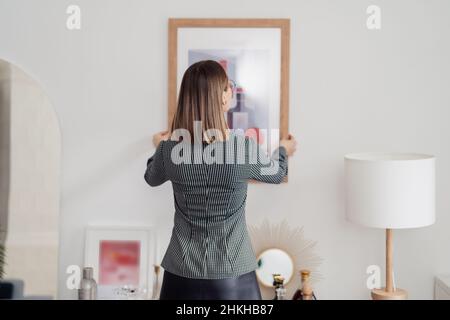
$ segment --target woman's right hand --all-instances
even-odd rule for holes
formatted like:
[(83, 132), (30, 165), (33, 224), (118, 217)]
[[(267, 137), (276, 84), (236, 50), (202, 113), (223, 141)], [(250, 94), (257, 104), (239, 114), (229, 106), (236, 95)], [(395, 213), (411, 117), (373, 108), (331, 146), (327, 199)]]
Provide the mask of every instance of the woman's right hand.
[(295, 138), (290, 134), (289, 134), (287, 139), (281, 139), (280, 142), (280, 146), (281, 146), (285, 147), (287, 155), (290, 156), (292, 156), (296, 150), (297, 146), (297, 142)]
[(169, 131), (162, 131), (153, 135), (153, 139), (152, 140), (155, 147), (157, 148), (160, 142), (164, 140), (168, 140), (170, 136), (170, 135)]

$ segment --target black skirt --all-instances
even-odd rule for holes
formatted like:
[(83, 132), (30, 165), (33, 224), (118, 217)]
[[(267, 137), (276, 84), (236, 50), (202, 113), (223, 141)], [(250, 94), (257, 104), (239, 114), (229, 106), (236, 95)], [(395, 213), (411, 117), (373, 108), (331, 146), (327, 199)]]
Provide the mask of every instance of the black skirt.
[(164, 270), (162, 286), (160, 296), (160, 300), (261, 300), (261, 295), (255, 271), (234, 278), (218, 279), (195, 279), (183, 277), (174, 274)]

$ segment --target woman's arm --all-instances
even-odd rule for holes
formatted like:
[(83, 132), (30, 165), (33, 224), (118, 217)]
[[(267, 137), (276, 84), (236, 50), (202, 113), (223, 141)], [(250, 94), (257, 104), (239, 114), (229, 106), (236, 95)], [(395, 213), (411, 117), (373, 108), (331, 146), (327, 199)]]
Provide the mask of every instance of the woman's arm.
[(151, 186), (158, 186), (162, 184), (168, 180), (165, 169), (164, 164), (163, 153), (164, 143), (165, 142), (161, 141), (158, 146), (153, 156), (147, 160), (147, 168), (144, 177), (146, 182)]
[(277, 184), (281, 183), (288, 172), (288, 159), (285, 146), (281, 146), (274, 151), (270, 157), (261, 149), (254, 139), (249, 139), (249, 150), (250, 178), (259, 181), (267, 183)]

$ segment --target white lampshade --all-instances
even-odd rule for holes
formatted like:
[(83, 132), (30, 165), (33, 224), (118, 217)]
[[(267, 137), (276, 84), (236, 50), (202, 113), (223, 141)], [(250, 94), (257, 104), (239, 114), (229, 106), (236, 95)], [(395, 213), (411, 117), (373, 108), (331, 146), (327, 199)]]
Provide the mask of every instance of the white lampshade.
[(371, 152), (369, 153), (353, 153), (345, 156), (346, 213), (347, 219), (355, 223), (369, 227), (390, 229), (413, 228), (431, 225), (435, 222), (435, 157), (430, 155), (409, 153), (383, 153)]

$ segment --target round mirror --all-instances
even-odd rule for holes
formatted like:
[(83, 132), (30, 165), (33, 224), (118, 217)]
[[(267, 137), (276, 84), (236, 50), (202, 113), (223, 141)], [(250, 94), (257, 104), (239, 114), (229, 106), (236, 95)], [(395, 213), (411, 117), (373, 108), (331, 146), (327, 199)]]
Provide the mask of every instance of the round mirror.
[(271, 248), (273, 249), (268, 249), (262, 252), (257, 259), (258, 265), (256, 272), (259, 281), (265, 286), (272, 287), (273, 285), (273, 274), (279, 274), (285, 279), (284, 284), (287, 284), (293, 276), (294, 263), (290, 255), (284, 251), (276, 248)]

